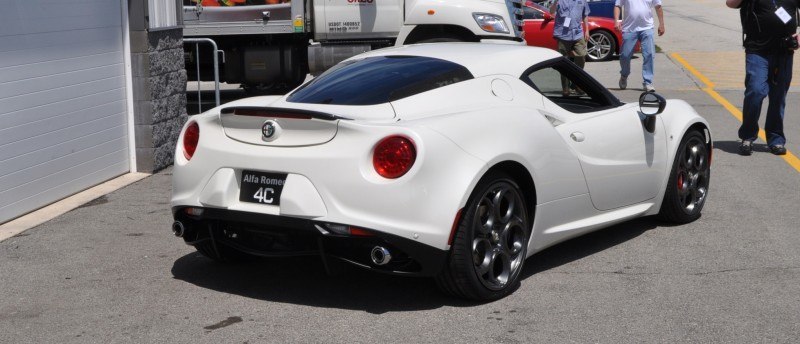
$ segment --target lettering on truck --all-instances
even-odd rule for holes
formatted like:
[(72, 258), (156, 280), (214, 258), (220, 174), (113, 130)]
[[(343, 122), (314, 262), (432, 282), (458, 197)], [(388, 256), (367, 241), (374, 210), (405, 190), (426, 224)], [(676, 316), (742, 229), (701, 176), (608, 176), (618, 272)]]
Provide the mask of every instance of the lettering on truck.
[(335, 32), (361, 31), (361, 21), (350, 21), (342, 22), (338, 21), (328, 22), (329, 31)]

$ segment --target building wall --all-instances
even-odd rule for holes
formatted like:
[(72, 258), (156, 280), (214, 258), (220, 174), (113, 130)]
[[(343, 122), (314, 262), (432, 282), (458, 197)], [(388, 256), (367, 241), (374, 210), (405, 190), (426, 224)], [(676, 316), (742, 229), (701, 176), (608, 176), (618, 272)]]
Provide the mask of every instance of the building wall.
[(123, 9), (121, 0), (85, 0), (78, 2), (0, 1), (0, 223), (11, 219), (129, 171), (130, 166), (125, 58)]
[(153, 31), (132, 31), (131, 40), (131, 51), (132, 57), (137, 170), (141, 172), (152, 172), (160, 170), (172, 164), (175, 147), (181, 129), (188, 117), (186, 111), (186, 73), (184, 66), (182, 28)]
[(186, 72), (184, 67), (182, 21), (178, 20), (178, 26), (164, 29), (152, 29), (148, 19), (148, 0), (129, 0), (131, 55), (132, 59), (134, 112), (137, 170), (141, 172), (155, 172), (173, 164), (175, 146), (181, 129), (188, 117), (186, 111)]

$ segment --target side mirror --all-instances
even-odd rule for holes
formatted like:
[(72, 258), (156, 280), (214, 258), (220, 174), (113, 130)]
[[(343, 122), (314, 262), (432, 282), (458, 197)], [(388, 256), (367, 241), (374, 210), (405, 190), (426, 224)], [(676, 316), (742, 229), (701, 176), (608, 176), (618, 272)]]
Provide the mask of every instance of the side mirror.
[(639, 102), (640, 112), (646, 116), (643, 119), (643, 123), (646, 130), (651, 133), (655, 132), (656, 120), (656, 115), (662, 113), (666, 105), (666, 100), (661, 96), (655, 93), (649, 92), (645, 92), (640, 95)]
[(640, 111), (645, 115), (650, 116), (656, 115), (662, 113), (665, 108), (666, 104), (666, 100), (661, 96), (655, 93), (651, 92), (645, 92), (640, 95), (639, 100)]
[(548, 12), (544, 12), (543, 20), (548, 21), (553, 20), (553, 16)]

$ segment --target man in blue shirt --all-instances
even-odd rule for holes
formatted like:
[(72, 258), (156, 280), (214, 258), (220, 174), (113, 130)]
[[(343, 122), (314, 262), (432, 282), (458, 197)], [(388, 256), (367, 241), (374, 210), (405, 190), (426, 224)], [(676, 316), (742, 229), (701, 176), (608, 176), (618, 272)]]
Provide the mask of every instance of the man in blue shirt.
[[(587, 0), (555, 0), (550, 7), (550, 11), (555, 17), (553, 32), (554, 37), (558, 43), (558, 51), (564, 56), (570, 57), (575, 64), (583, 69), (585, 62), (585, 57), (587, 53), (588, 27), (587, 18), (590, 12), (587, 2)], [(568, 80), (562, 76), (562, 95), (569, 96), (570, 92)], [(582, 94), (582, 90), (577, 90), (578, 95)]]

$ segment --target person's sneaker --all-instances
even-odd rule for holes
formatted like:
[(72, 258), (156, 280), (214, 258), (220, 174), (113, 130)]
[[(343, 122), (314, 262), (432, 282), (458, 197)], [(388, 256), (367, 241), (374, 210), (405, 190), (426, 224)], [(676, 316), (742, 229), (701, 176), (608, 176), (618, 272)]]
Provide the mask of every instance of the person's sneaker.
[(785, 149), (784, 145), (775, 145), (769, 147), (772, 154), (777, 155), (785, 155), (787, 152), (786, 147)]
[(752, 154), (752, 141), (747, 140), (743, 140), (740, 145), (739, 148), (739, 154), (744, 156), (748, 156)]
[(645, 83), (643, 86), (644, 86), (644, 90), (647, 92), (655, 92), (655, 89), (653, 85)]
[(621, 76), (619, 80), (619, 86), (620, 90), (625, 90), (627, 86), (627, 77), (625, 76)]

